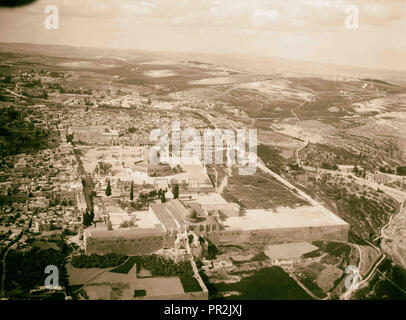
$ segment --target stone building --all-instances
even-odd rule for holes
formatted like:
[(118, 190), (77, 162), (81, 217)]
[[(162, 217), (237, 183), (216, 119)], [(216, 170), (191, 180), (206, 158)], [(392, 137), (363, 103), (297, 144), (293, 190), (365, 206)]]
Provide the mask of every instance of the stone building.
[(330, 212), (320, 207), (308, 206), (303, 206), (296, 208), (286, 208), (282, 209), (278, 212), (270, 210), (249, 210), (242, 216), (228, 218), (224, 222), (223, 227), (215, 241), (218, 243), (271, 243), (284, 242), (325, 240), (348, 241), (349, 224), (344, 221)]
[(178, 236), (184, 234), (188, 231), (192, 231), (198, 234), (205, 235), (214, 232), (219, 232), (220, 226), (215, 217), (210, 216), (196, 203), (190, 204), (187, 208), (180, 200), (176, 199), (165, 203), (159, 203), (151, 204), (147, 216), (142, 217), (139, 226), (130, 228), (106, 230), (106, 228), (100, 229), (94, 228), (85, 230), (84, 237), (86, 253), (90, 254), (94, 253), (103, 254), (111, 252), (129, 255), (139, 255), (150, 254), (160, 249), (167, 248), (175, 248)]
[(155, 164), (147, 163), (142, 161), (142, 162), (135, 163), (132, 167), (133, 172), (146, 175), (152, 177), (169, 176), (172, 172), (172, 171), (171, 167), (167, 164)]
[[(150, 254), (160, 249), (167, 248), (175, 248), (180, 236), (189, 233), (205, 238), (216, 244), (269, 243), (324, 240), (337, 241), (348, 241), (349, 225), (344, 221), (327, 210), (320, 207), (310, 206), (304, 206), (296, 208), (282, 208), (277, 211), (267, 210), (246, 210), (244, 215), (221, 216), (217, 213), (207, 211), (200, 203), (192, 201), (182, 202), (178, 198), (165, 203), (157, 203), (151, 204), (139, 226), (134, 228), (110, 230), (100, 229), (87, 229), (84, 233), (86, 253), (105, 253), (112, 252), (130, 255), (137, 255)], [(144, 222), (148, 220), (149, 224)]]
[(118, 139), (119, 135), (117, 130), (112, 130), (109, 128), (102, 126), (74, 126), (68, 129), (68, 134), (73, 134), (73, 140), (76, 142), (81, 142), (89, 144), (106, 145), (116, 145), (120, 143)]

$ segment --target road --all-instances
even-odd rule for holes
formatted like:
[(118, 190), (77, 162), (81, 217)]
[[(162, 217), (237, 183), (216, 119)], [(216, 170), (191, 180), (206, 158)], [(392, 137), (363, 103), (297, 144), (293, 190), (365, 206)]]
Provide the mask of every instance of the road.
[(301, 165), (300, 154), (299, 156), (300, 151), (301, 151), (305, 148), (307, 147), (309, 142), (307, 140), (301, 147), (295, 150), (295, 156), (297, 165), (299, 166)]
[[(358, 244), (352, 244), (354, 248), (355, 247), (357, 249), (359, 256), (358, 270), (360, 271), (362, 270), (361, 266), (362, 268), (362, 250)], [(359, 279), (363, 280), (362, 279), (362, 278), (360, 274), (359, 275)]]
[(87, 175), (83, 165), (81, 158), (77, 152), (76, 153), (74, 148), (74, 152), (75, 158), (78, 164), (78, 172), (81, 178), (83, 184), (83, 180), (85, 182), (83, 186), (83, 195), (85, 199), (87, 208), (90, 211), (94, 210), (93, 209), (92, 192), (93, 194), (93, 184), (91, 178)]
[(295, 119), (299, 119), (298, 118), (296, 111), (305, 104), (307, 100), (305, 99), (303, 102), (291, 110), (291, 112)]
[(320, 298), (315, 295), (293, 274), (295, 273), (290, 272), (289, 274), (292, 279), (294, 279), (297, 284), (309, 295), (315, 300), (320, 300)]

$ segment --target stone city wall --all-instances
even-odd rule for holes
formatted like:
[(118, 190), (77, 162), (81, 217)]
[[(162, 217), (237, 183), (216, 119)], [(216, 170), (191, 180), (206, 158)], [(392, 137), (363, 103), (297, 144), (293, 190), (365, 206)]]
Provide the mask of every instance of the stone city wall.
[(331, 241), (348, 241), (348, 237), (349, 225), (343, 225), (341, 226), (326, 226), (314, 227), (292, 228), (284, 228), (249, 230), (251, 231), (235, 230), (224, 230), (220, 232), (219, 239), (219, 244), (230, 243), (266, 243), (281, 242), (304, 241), (326, 240)]
[(148, 236), (136, 237), (129, 239), (118, 239), (113, 237), (113, 234), (111, 239), (100, 239), (91, 237), (86, 239), (86, 254), (99, 254), (114, 253), (126, 255), (143, 255), (150, 254), (164, 247), (164, 236)]

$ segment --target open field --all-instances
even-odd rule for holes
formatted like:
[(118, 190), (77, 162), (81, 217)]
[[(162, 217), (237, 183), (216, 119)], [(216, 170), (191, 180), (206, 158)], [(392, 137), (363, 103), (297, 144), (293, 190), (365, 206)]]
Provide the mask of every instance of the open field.
[[(68, 270), (70, 277), (70, 285), (87, 284), (83, 288), (85, 296), (92, 300), (100, 300), (133, 299), (135, 290), (145, 290), (147, 297), (152, 297), (166, 295), (175, 295), (184, 293), (181, 279), (177, 277), (159, 277), (137, 278), (136, 264), (127, 269), (123, 264), (122, 268), (126, 268), (125, 271), (117, 268), (112, 270), (108, 269), (99, 269), (95, 268), (87, 269), (77, 269), (68, 265)], [(185, 284), (189, 290), (193, 284), (185, 280)], [(131, 265), (134, 260), (131, 260)], [(129, 271), (125, 273), (128, 269)]]
[(69, 277), (69, 283), (71, 286), (82, 285), (89, 281), (95, 277), (103, 273), (108, 271), (113, 268), (104, 268), (106, 269), (98, 268), (87, 268), (85, 269), (81, 268), (77, 268), (73, 267), (70, 263), (68, 264), (67, 265), (67, 270)]
[(308, 203), (276, 180), (271, 178), (261, 171), (258, 170), (254, 175), (244, 176), (236, 174), (228, 178), (228, 184), (223, 195), (226, 200), (229, 201), (238, 203), (243, 209), (271, 209), (284, 206), (294, 207), (304, 205)]

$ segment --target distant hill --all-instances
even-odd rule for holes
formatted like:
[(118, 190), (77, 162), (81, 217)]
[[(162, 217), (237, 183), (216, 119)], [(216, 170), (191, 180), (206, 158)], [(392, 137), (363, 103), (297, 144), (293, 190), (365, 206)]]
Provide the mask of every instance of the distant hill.
[(375, 69), (360, 67), (338, 65), (305, 61), (299, 61), (276, 57), (267, 57), (255, 55), (231, 54), (207, 54), (175, 52), (164, 52), (120, 49), (75, 47), (56, 45), (46, 45), (19, 43), (0, 43), (0, 52), (8, 52), (28, 54), (32, 55), (35, 54), (61, 57), (77, 59), (96, 59), (104, 61), (113, 61), (116, 63), (122, 63), (136, 61), (169, 60), (174, 62), (189, 61), (196, 63), (208, 63), (228, 67), (247, 72), (259, 74), (275, 74), (297, 76), (344, 77), (365, 78), (382, 79), (390, 81), (406, 81), (406, 72), (389, 70)]

